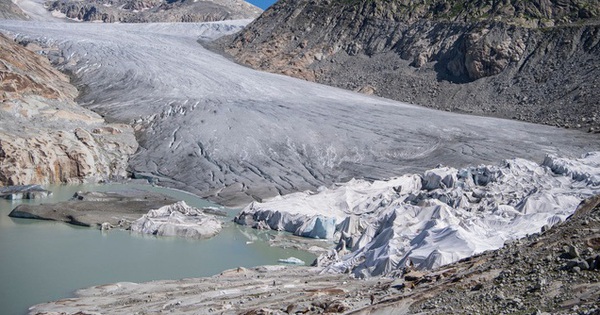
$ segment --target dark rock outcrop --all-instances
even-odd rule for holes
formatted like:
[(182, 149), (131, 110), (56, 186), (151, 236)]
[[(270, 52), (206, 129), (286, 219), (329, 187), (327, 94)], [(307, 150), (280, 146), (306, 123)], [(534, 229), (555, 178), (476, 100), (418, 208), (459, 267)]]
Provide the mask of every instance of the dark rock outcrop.
[(445, 1), (313, 0), (282, 0), (275, 4), (243, 31), (219, 42), (223, 49), (242, 63), (258, 69), (290, 75), (308, 80), (439, 109), (502, 117), (594, 131), (600, 128), (600, 94), (596, 93), (600, 84), (600, 23), (600, 3), (586, 0), (486, 1), (462, 0)]
[(68, 18), (81, 21), (101, 21), (107, 23), (119, 22), (130, 23), (161, 22), (200, 22), (256, 18), (262, 10), (242, 0), (184, 0), (180, 1), (160, 0), (99, 0), (87, 1), (57, 0), (47, 2), (47, 10), (52, 11), (57, 11), (63, 14)]

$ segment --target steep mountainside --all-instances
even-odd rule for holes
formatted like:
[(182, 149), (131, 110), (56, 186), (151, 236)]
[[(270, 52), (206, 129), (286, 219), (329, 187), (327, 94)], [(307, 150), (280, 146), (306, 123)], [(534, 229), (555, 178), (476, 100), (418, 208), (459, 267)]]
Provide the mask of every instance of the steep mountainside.
[(63, 14), (68, 18), (83, 21), (122, 22), (130, 23), (153, 22), (198, 22), (256, 18), (263, 10), (242, 0), (114, 0), (95, 0), (89, 1), (67, 0), (47, 1), (47, 8), (51, 11), (57, 11)]
[(0, 19), (14, 19), (23, 20), (27, 19), (27, 15), (16, 5), (10, 0), (0, 0)]
[(600, 94), (596, 92), (600, 86), (600, 28), (598, 21), (600, 2), (589, 0), (537, 0), (533, 1), (455, 0), (392, 1), (372, 0), (281, 0), (237, 35), (222, 40), (220, 45), (240, 62), (255, 68), (289, 75), (313, 81), (440, 109), (511, 118), (566, 127), (584, 128), (588, 131), (598, 130), (600, 118)]
[[(77, 89), (69, 83), (68, 77), (51, 67), (47, 59), (32, 52), (0, 34), (0, 186), (8, 185), (39, 184), (70, 182), (97, 181), (105, 178), (126, 176), (128, 156), (136, 151), (137, 145), (131, 126), (118, 124), (106, 124), (100, 116), (75, 104), (74, 99), (77, 95)], [(32, 43), (29, 48), (40, 49)]]

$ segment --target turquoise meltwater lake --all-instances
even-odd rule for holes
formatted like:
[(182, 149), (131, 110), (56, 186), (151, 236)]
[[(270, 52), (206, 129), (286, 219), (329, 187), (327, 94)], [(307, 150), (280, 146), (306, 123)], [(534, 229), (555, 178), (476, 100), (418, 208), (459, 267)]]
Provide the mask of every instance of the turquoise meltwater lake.
[(230, 268), (277, 264), (280, 258), (297, 257), (309, 264), (316, 258), (313, 254), (297, 250), (272, 247), (267, 242), (272, 232), (259, 231), (236, 225), (230, 220), (238, 210), (229, 209), (230, 218), (223, 218), (227, 222), (219, 235), (207, 240), (189, 240), (136, 235), (122, 230), (101, 231), (97, 229), (80, 227), (58, 222), (9, 218), (8, 213), (20, 203), (50, 203), (68, 200), (77, 191), (118, 191), (128, 189), (141, 189), (159, 192), (181, 200), (195, 207), (216, 206), (207, 201), (181, 191), (143, 185), (110, 184), (106, 185), (67, 185), (45, 187), (53, 192), (52, 197), (31, 201), (11, 201), (0, 199), (0, 315), (26, 314), (31, 305), (72, 296), (76, 289), (97, 285), (124, 281), (137, 282), (210, 276)]

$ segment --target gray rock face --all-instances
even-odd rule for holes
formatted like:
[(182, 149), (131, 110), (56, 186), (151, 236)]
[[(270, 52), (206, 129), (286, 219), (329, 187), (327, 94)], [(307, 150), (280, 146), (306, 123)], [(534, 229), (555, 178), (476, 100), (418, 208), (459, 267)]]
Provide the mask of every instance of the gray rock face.
[(241, 19), (253, 19), (262, 13), (261, 9), (241, 0), (185, 0), (181, 1), (159, 0), (103, 0), (83, 1), (60, 0), (47, 2), (48, 11), (57, 11), (63, 14), (68, 18), (80, 21), (99, 21), (107, 23), (119, 22), (128, 23), (169, 22), (202, 22)]
[(161, 236), (173, 236), (191, 239), (198, 239), (211, 237), (219, 233), (222, 227), (221, 221), (210, 215), (203, 214), (201, 210), (188, 206), (183, 200), (174, 204), (164, 206), (154, 210), (151, 210), (146, 214), (131, 224), (131, 232)]
[(596, 65), (600, 63), (600, 28), (598, 21), (600, 6), (597, 1), (497, 1), (492, 5), (474, 1), (426, 1), (417, 3), (404, 1), (340, 1), (336, 0), (298, 1), (281, 0), (240, 33), (221, 42), (222, 47), (239, 61), (254, 68), (289, 75), (308, 80), (443, 110), (488, 115), (593, 131), (600, 127), (600, 95), (595, 92), (600, 86), (600, 70)]

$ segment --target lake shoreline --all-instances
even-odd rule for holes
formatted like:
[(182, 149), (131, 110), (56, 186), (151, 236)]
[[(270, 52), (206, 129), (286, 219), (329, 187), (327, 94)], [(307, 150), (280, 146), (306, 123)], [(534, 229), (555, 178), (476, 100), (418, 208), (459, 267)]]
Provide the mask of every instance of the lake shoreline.
[[(229, 221), (238, 210), (224, 208), (185, 192), (138, 183), (114, 184), (76, 184), (43, 186), (53, 191), (53, 195), (45, 199), (11, 201), (0, 198), (0, 249), (3, 254), (0, 258), (0, 308), (1, 314), (25, 314), (28, 307), (39, 303), (74, 297), (75, 290), (96, 285), (123, 281), (136, 282), (156, 281), (163, 279), (179, 279), (214, 275), (231, 268), (276, 264), (279, 259), (297, 257), (309, 264), (315, 259), (315, 255), (299, 250), (295, 246), (275, 247), (270, 246), (270, 239), (283, 237), (280, 232), (260, 231), (235, 225)], [(69, 200), (77, 190), (113, 191), (119, 189), (133, 190), (142, 189), (167, 193), (175, 200), (185, 200), (189, 205), (200, 209), (207, 208), (221, 209), (228, 213), (222, 231), (211, 239), (189, 240), (173, 237), (146, 236), (118, 229), (107, 231), (50, 221), (11, 218), (7, 215), (16, 205), (45, 203)], [(219, 253), (219, 255), (206, 255), (206, 253)]]

